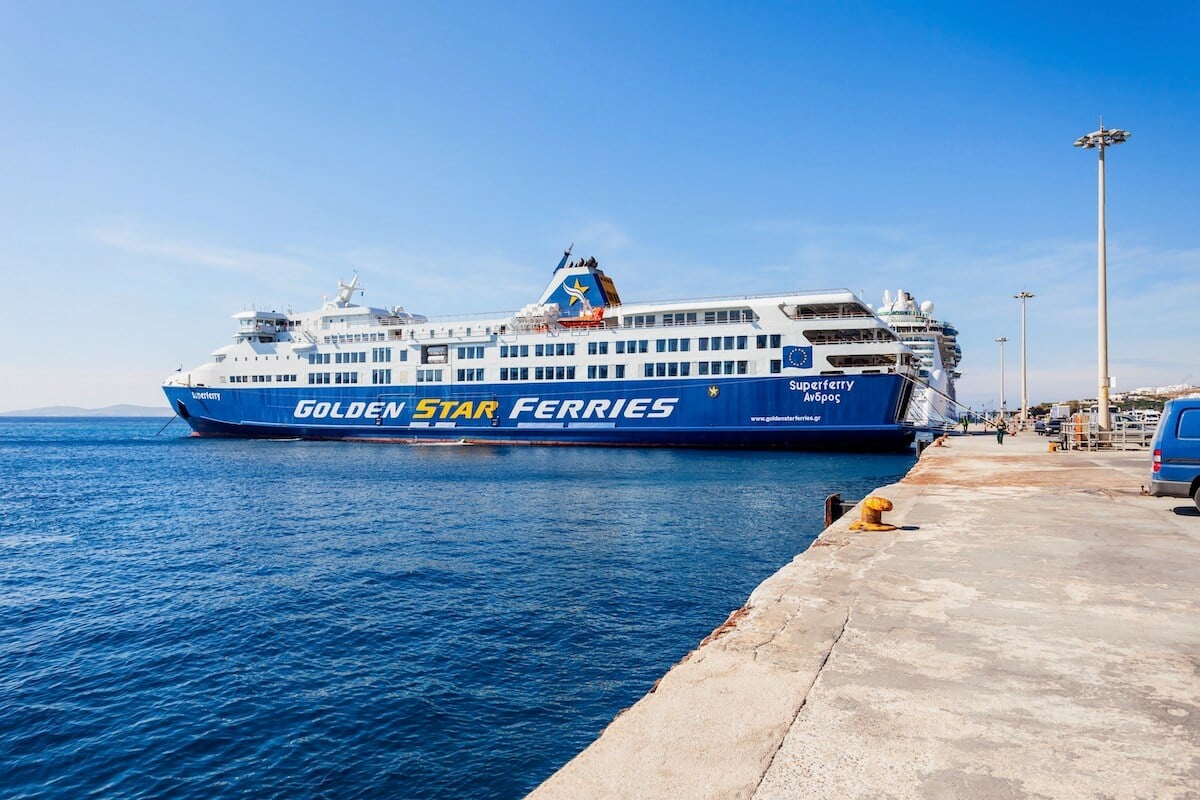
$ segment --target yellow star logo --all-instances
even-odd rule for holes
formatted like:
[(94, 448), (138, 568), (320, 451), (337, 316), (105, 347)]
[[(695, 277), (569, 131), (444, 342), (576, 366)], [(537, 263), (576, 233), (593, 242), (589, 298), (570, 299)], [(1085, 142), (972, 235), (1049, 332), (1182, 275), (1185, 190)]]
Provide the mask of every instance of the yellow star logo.
[(707, 391), (709, 397), (714, 399), (718, 397), (720, 393), (720, 388), (716, 385), (710, 385)]
[(577, 301), (581, 302), (585, 299), (584, 295), (592, 286), (586, 286), (581, 284), (577, 277), (574, 287), (568, 286), (564, 283), (563, 287), (566, 292), (570, 296), (570, 300), (567, 306), (573, 306)]

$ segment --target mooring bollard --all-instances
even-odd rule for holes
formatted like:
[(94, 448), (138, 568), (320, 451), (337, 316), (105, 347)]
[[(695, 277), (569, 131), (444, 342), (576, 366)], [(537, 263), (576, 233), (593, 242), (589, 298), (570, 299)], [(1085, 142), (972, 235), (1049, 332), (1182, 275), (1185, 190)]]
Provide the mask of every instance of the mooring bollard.
[(851, 523), (850, 530), (885, 531), (896, 530), (897, 526), (882, 522), (882, 512), (892, 510), (893, 506), (892, 502), (886, 498), (875, 496), (869, 496), (862, 503), (861, 518)]

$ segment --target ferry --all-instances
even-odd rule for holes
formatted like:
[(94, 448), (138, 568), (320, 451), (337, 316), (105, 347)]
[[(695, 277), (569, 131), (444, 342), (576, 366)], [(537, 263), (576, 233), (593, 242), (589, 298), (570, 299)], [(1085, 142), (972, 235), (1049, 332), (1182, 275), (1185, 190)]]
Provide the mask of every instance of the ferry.
[(233, 341), (212, 353), (212, 362), (170, 375), (162, 386), (171, 407), (198, 435), (264, 438), (345, 439), (415, 442), (632, 445), (894, 451), (909, 447), (915, 432), (907, 417), (918, 366), (911, 350), (863, 301), (846, 289), (648, 303), (622, 303), (614, 282), (593, 258), (571, 260), (567, 249), (539, 300), (514, 313), (439, 318), (354, 303), (362, 290), (357, 274), (317, 310), (301, 313), (252, 310), (236, 314)]
[(959, 419), (959, 405), (956, 395), (956, 382), (961, 376), (958, 367), (962, 357), (962, 350), (957, 341), (958, 331), (951, 323), (939, 320), (934, 316), (935, 307), (932, 301), (927, 300), (918, 304), (909, 292), (898, 290), (894, 296), (888, 290), (883, 293), (883, 301), (876, 313), (916, 355), (918, 368), (916, 386), (909, 406), (908, 421), (917, 429), (938, 431), (952, 428)]

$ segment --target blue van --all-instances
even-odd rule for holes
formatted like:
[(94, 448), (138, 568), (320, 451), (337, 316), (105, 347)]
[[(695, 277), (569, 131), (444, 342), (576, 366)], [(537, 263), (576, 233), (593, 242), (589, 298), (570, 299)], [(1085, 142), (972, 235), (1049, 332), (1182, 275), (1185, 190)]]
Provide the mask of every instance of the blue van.
[(1191, 497), (1200, 510), (1200, 427), (1200, 396), (1171, 400), (1166, 403), (1152, 442), (1153, 457), (1150, 486), (1153, 496)]

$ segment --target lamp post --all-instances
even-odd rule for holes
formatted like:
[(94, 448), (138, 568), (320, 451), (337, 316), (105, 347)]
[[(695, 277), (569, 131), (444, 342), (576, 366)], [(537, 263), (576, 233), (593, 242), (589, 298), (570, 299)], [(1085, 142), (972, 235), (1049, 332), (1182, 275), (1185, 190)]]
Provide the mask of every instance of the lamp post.
[(1026, 351), (1026, 300), (1036, 295), (1022, 290), (1019, 294), (1012, 296), (1021, 301), (1021, 429), (1025, 428), (1028, 421), (1028, 409)]
[(1005, 343), (1008, 341), (1006, 337), (1001, 336), (995, 340), (1000, 346), (1000, 403), (999, 407), (1000, 411), (1000, 415), (1002, 419), (1006, 416), (1005, 379)]
[(1105, 151), (1107, 147), (1125, 142), (1131, 134), (1127, 131), (1116, 129), (1104, 129), (1102, 121), (1099, 130), (1082, 136), (1073, 143), (1075, 147), (1098, 150), (1098, 312), (1098, 427), (1101, 432), (1111, 431), (1111, 419), (1109, 407), (1109, 395), (1110, 381), (1108, 373), (1107, 330), (1106, 249), (1105, 202)]

